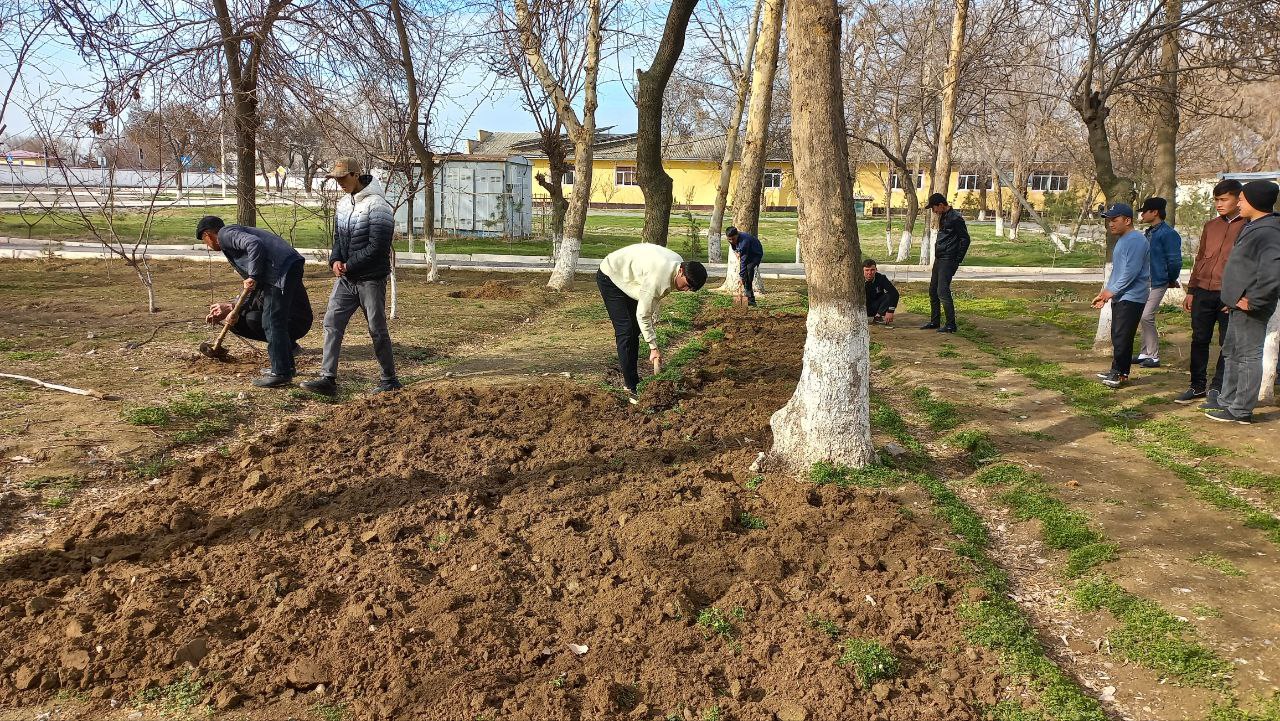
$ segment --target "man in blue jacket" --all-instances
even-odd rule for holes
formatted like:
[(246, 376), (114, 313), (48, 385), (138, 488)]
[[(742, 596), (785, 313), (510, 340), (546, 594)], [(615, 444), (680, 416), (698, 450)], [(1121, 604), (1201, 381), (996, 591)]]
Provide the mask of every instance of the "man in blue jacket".
[(281, 237), (259, 228), (236, 225), (227, 226), (218, 216), (205, 216), (198, 223), (195, 236), (211, 250), (221, 251), (242, 278), (245, 293), (257, 292), (262, 294), (262, 325), (271, 365), (269, 373), (260, 376), (253, 381), (254, 386), (273, 388), (290, 385), (295, 374), (294, 341), (290, 333), (289, 316), (299, 297), (305, 298), (306, 294), (302, 282), (304, 258)]
[(1151, 272), (1147, 241), (1143, 234), (1134, 228), (1133, 210), (1128, 204), (1117, 203), (1102, 213), (1109, 234), (1120, 236), (1113, 251), (1112, 271), (1103, 290), (1093, 299), (1093, 307), (1100, 309), (1110, 301), (1112, 314), (1111, 336), (1113, 345), (1113, 360), (1110, 370), (1097, 374), (1105, 386), (1119, 389), (1128, 379), (1132, 362), (1132, 349), (1138, 325), (1149, 293)]
[(1149, 226), (1144, 232), (1148, 242), (1151, 271), (1150, 288), (1141, 319), (1142, 343), (1141, 349), (1134, 362), (1146, 368), (1159, 367), (1159, 336), (1156, 324), (1156, 315), (1168, 289), (1179, 287), (1178, 278), (1182, 268), (1182, 240), (1176, 230), (1166, 222), (1167, 200), (1159, 197), (1149, 197), (1139, 209), (1141, 220)]
[(736, 227), (731, 226), (724, 232), (731, 249), (738, 257), (740, 281), (749, 306), (756, 306), (756, 301), (753, 289), (755, 274), (763, 259), (763, 250), (762, 245), (758, 238), (752, 234), (739, 231)]
[(1280, 302), (1280, 216), (1273, 212), (1280, 192), (1280, 187), (1269, 181), (1252, 181), (1243, 186), (1239, 213), (1248, 220), (1241, 232), (1223, 270), (1220, 300), (1231, 315), (1222, 352), (1225, 357), (1223, 387), (1215, 402), (1211, 400), (1202, 405), (1209, 420), (1250, 424), (1257, 403), (1263, 377), (1263, 348), (1268, 321)]

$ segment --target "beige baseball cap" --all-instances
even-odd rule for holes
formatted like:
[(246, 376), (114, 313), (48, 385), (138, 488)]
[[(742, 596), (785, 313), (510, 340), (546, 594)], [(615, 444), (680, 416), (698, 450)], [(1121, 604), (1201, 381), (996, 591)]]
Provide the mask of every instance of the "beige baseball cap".
[(326, 176), (328, 178), (337, 178), (352, 174), (359, 176), (363, 170), (360, 161), (356, 158), (348, 156), (335, 159), (330, 171)]

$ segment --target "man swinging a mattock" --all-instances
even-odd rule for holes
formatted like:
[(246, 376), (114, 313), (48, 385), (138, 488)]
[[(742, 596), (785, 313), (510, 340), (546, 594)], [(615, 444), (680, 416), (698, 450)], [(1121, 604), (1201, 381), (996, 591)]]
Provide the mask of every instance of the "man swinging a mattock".
[(684, 261), (680, 255), (662, 246), (646, 243), (637, 243), (612, 252), (604, 258), (596, 275), (596, 281), (614, 329), (619, 362), (630, 402), (637, 403), (639, 337), (643, 336), (650, 349), (650, 360), (657, 371), (662, 361), (655, 328), (659, 315), (659, 301), (672, 291), (699, 291), (707, 280), (707, 269), (697, 261)]

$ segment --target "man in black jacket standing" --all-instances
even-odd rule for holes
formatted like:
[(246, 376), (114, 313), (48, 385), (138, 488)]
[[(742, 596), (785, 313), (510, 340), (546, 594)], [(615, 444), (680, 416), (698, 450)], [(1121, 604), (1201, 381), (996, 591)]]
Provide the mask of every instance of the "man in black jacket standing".
[(876, 260), (867, 258), (864, 262), (865, 299), (868, 319), (874, 323), (892, 324), (895, 311), (900, 298), (899, 292), (889, 279), (885, 275), (878, 272)]
[(338, 390), (336, 379), (340, 351), (347, 324), (357, 308), (364, 311), (375, 354), (381, 368), (381, 379), (374, 392), (394, 391), (402, 387), (396, 376), (392, 347), (385, 315), (387, 280), (391, 270), (391, 248), (394, 230), (394, 218), (392, 210), (372, 176), (364, 174), (357, 158), (338, 158), (327, 177), (334, 179), (344, 192), (335, 212), (334, 239), (329, 261), (335, 282), (323, 322), (325, 334), (321, 370), (318, 378), (301, 384), (312, 392), (333, 396)]
[(300, 297), (305, 303), (306, 295), (302, 282), (304, 258), (282, 238), (259, 228), (236, 225), (227, 226), (219, 216), (204, 216), (198, 223), (195, 236), (211, 250), (222, 252), (243, 280), (243, 292), (262, 294), (262, 328), (271, 365), (270, 372), (254, 379), (253, 386), (272, 388), (290, 385), (296, 372), (293, 348), (296, 344), (290, 334), (289, 313)]
[(1280, 186), (1268, 181), (1253, 181), (1244, 185), (1239, 210), (1248, 221), (1240, 232), (1223, 271), (1220, 296), (1223, 306), (1231, 312), (1222, 351), (1225, 361), (1223, 387), (1215, 402), (1211, 399), (1201, 406), (1210, 420), (1248, 424), (1252, 422), (1252, 413), (1257, 404), (1263, 376), (1262, 356), (1267, 324), (1280, 299), (1280, 216), (1273, 212)]
[[(949, 205), (942, 194), (934, 193), (928, 199), (927, 208), (939, 216), (939, 229), (934, 251), (933, 268), (929, 289), (931, 309), (930, 321), (920, 329), (935, 329), (939, 332), (952, 333), (957, 331), (954, 303), (951, 290), (951, 282), (966, 254), (970, 244), (970, 238), (966, 224), (961, 214)], [(942, 324), (941, 309), (945, 309), (946, 323)]]

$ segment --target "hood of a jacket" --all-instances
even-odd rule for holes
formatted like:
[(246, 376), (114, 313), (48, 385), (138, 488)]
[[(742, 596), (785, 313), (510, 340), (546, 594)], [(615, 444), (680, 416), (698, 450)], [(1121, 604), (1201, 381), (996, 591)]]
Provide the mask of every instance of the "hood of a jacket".
[(371, 175), (366, 174), (359, 177), (363, 187), (350, 196), (355, 204), (358, 205), (364, 200), (371, 197), (384, 197), (384, 193), (378, 181)]
[(1280, 214), (1273, 213), (1254, 220), (1250, 222), (1242, 229), (1242, 233), (1247, 231), (1254, 230), (1257, 228), (1268, 227), (1274, 230), (1280, 231)]

